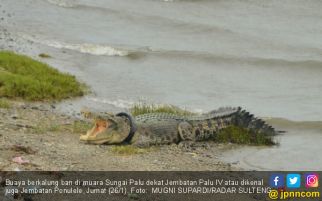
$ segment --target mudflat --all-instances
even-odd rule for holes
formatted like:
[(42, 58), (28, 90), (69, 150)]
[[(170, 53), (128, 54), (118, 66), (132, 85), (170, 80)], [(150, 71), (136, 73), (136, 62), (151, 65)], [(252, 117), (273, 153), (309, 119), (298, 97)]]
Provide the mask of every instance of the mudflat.
[[(114, 170), (127, 171), (138, 170), (159, 171), (181, 170), (185, 171), (194, 170), (238, 170), (229, 163), (222, 162), (219, 158), (224, 151), (230, 149), (233, 145), (210, 142), (204, 143), (190, 150), (186, 150), (176, 144), (150, 148), (137, 151), (133, 147), (133, 153), (129, 152), (123, 153), (119, 150), (120, 146), (116, 145), (103, 145), (99, 146), (84, 144), (79, 141), (79, 137), (83, 132), (77, 123), (83, 121), (79, 117), (71, 116), (58, 112), (53, 105), (45, 103), (35, 103), (13, 102), (10, 108), (0, 108), (0, 148), (1, 152), (0, 165), (0, 170), (4, 171), (19, 170), (86, 170), (94, 171), (97, 170)], [(16, 157), (21, 157), (21, 161), (15, 161)]]

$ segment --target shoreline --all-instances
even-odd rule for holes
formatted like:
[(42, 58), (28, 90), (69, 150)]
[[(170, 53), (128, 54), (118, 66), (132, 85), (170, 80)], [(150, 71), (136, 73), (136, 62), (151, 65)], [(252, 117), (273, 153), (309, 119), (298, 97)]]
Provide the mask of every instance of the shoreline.
[[(25, 26), (18, 21), (20, 17), (15, 9), (8, 9), (3, 6), (1, 15), (3, 27), (0, 27), (0, 49), (21, 53), (48, 64), (61, 71), (74, 75), (81, 81), (93, 88), (95, 101), (82, 98), (65, 100), (56, 104), (44, 103), (14, 102), (11, 109), (0, 109), (0, 151), (3, 155), (0, 159), (0, 170), (140, 170), (184, 170), (263, 170), (302, 169), (322, 168), (322, 158), (311, 154), (320, 152), (317, 142), (322, 140), (320, 96), (318, 96), (320, 80), (318, 76), (321, 72), (320, 68), (292, 64), (279, 66), (277, 62), (269, 63), (255, 62), (251, 64), (228, 59), (220, 60), (206, 57), (201, 59), (184, 55), (148, 54), (138, 58), (99, 56), (79, 52), (72, 49), (51, 47), (36, 40), (22, 37), (24, 33), (18, 27), (29, 29), (28, 22)], [(244, 106), (257, 116), (273, 115), (267, 121), (287, 133), (277, 138), (282, 138), (281, 146), (272, 148), (237, 145), (227, 145), (208, 142), (209, 148), (199, 148), (191, 152), (183, 151), (176, 145), (158, 147), (154, 150), (139, 154), (123, 155), (113, 152), (115, 146), (104, 146), (86, 145), (79, 142), (80, 132), (73, 132), (73, 123), (80, 120), (79, 110), (85, 105), (90, 105), (93, 110), (116, 112), (127, 110), (116, 105), (137, 101), (137, 94), (148, 96), (149, 100), (203, 110), (208, 108), (198, 108), (201, 104), (217, 108), (226, 104)], [(196, 76), (205, 76), (203, 82), (208, 83), (191, 89), (186, 88), (186, 83), (196, 82), (190, 72), (196, 73)], [(131, 72), (134, 82), (121, 82), (125, 72)], [(18, 155), (30, 163), (20, 164), (11, 161)], [(267, 81), (251, 82), (241, 85), (247, 80), (252, 80), (255, 76)], [(44, 28), (52, 22), (43, 17), (43, 23), (37, 24)], [(53, 39), (52, 35), (45, 28), (43, 37)], [(64, 41), (72, 42), (68, 38), (57, 36), (57, 42)], [(168, 86), (161, 86), (165, 83), (154, 82), (159, 79), (169, 82)], [(43, 53), (48, 54), (52, 58), (42, 58), (38, 56)], [(127, 86), (140, 84), (137, 91)], [(234, 47), (245, 47), (237, 44), (225, 41)], [(88, 43), (87, 39), (76, 42), (76, 44)], [(223, 79), (228, 77), (235, 81), (229, 83)], [(219, 48), (220, 52), (228, 53), (225, 48)], [(311, 55), (318, 55), (320, 52), (310, 51)], [(185, 77), (181, 82), (177, 82), (177, 77)], [(33, 14), (26, 17), (31, 23)], [(200, 72), (195, 70), (195, 66), (201, 66)], [(281, 50), (267, 47), (272, 52)], [(110, 83), (117, 83), (118, 88), (113, 85), (109, 88)], [(52, 126), (42, 126), (47, 123), (52, 122)], [(91, 36), (95, 36), (97, 32), (89, 32)], [(301, 54), (308, 49), (299, 49)], [(310, 50), (316, 50), (309, 43)], [(176, 61), (186, 61), (189, 65), (182, 63)], [(189, 95), (190, 101), (184, 102)], [(62, 27), (68, 33), (69, 28)], [(263, 56), (270, 56), (263, 51)], [(154, 70), (159, 73), (154, 77)], [(150, 48), (149, 43), (143, 46)], [(29, 36), (33, 31), (25, 33)], [(106, 33), (103, 38), (109, 38)], [(290, 120), (274, 117), (284, 117)], [(81, 23), (74, 27), (81, 27)], [(198, 93), (201, 88), (203, 93)]]
[[(178, 145), (171, 145), (155, 147), (143, 153), (127, 154), (120, 154), (113, 152), (115, 145), (89, 145), (79, 142), (79, 135), (84, 133), (73, 131), (74, 121), (80, 121), (80, 119), (58, 112), (55, 106), (47, 103), (29, 103), (20, 101), (16, 102), (10, 101), (12, 103), (10, 108), (6, 109), (0, 108), (0, 139), (0, 148), (2, 157), (0, 159), (0, 171), (31, 170), (61, 171), (68, 170), (82, 171), (86, 170), (95, 171), (101, 170), (108, 171), (131, 171), (135, 170), (158, 171), (170, 171), (174, 170), (187, 171), (196, 171), (209, 170), (218, 171), (222, 170), (226, 171), (239, 170), (239, 168), (232, 167), (230, 163), (225, 163), (219, 159), (221, 153), (233, 146), (209, 142), (209, 148), (198, 147), (194, 150), (189, 152), (178, 147)], [(15, 157), (21, 157), (26, 162), (19, 164), (19, 162), (13, 162)], [(180, 162), (176, 159), (180, 157)]]
[[(309, 110), (299, 110), (300, 106), (290, 108), (282, 113), (277, 111), (276, 106), (268, 105), (269, 110), (264, 108), (258, 109), (260, 105), (256, 103), (252, 104), (248, 104), (243, 97), (239, 100), (233, 98), (229, 99), (233, 102), (223, 103), (215, 101), (210, 99), (210, 103), (204, 104), (204, 100), (197, 100), (201, 103), (194, 106), (195, 92), (191, 94), (192, 104), (188, 102), (179, 103), (170, 101), (161, 97), (156, 97), (153, 90), (150, 98), (145, 94), (150, 91), (144, 88), (137, 90), (144, 95), (138, 98), (136, 93), (132, 94), (132, 90), (128, 91), (129, 84), (119, 83), (122, 88), (118, 87), (112, 95), (106, 94), (106, 89), (111, 90), (110, 88), (102, 87), (102, 83), (96, 83), (92, 76), (92, 73), (97, 73), (97, 68), (108, 67), (99, 65), (93, 69), (91, 68), (87, 69), (80, 61), (84, 63), (83, 58), (87, 57), (91, 60), (98, 59), (96, 64), (103, 61), (116, 60), (120, 62), (132, 62), (124, 58), (97, 56), (76, 52), (72, 50), (49, 47), (23, 38), (19, 38), (17, 34), (11, 33), (10, 29), (0, 28), (0, 50), (7, 50), (26, 55), (32, 58), (45, 63), (64, 73), (69, 73), (76, 76), (81, 83), (86, 83), (92, 91), (86, 98), (72, 100), (68, 99), (61, 102), (57, 107), (63, 110), (69, 110), (69, 113), (75, 113), (82, 107), (92, 103), (94, 110), (101, 109), (111, 111), (126, 111), (128, 105), (136, 102), (141, 99), (148, 100), (154, 103), (165, 103), (185, 108), (194, 111), (208, 111), (226, 105), (237, 106), (241, 106), (246, 109), (259, 116), (263, 117), (287, 119), (293, 121), (322, 121), (319, 114), (320, 108), (316, 107), (316, 112)], [(107, 77), (110, 83), (115, 83), (114, 77), (123, 76), (121, 71)], [(39, 57), (39, 54), (47, 54), (52, 57), (46, 58)], [(199, 107), (202, 106), (211, 104), (211, 107)], [(126, 67), (124, 70), (128, 71), (133, 69)], [(147, 59), (157, 59), (153, 57), (148, 56)], [(237, 69), (237, 71), (243, 71), (246, 69)], [(139, 70), (148, 70), (143, 67)], [(299, 70), (299, 68), (295, 68), (294, 71)], [(143, 93), (141, 91), (148, 91)], [(103, 79), (101, 77), (97, 79)]]

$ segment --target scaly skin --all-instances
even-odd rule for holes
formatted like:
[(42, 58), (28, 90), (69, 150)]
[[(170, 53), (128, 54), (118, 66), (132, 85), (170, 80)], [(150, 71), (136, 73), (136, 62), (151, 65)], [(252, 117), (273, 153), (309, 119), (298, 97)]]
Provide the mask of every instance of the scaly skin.
[[(146, 146), (167, 144), (183, 142), (191, 142), (209, 140), (214, 139), (216, 135), (221, 130), (231, 125), (233, 125), (246, 128), (255, 133), (262, 133), (266, 135), (272, 135), (276, 134), (274, 129), (263, 121), (255, 118), (250, 114), (240, 108), (221, 108), (205, 114), (197, 115), (185, 116), (163, 113), (155, 113), (140, 115), (135, 118), (135, 123), (137, 126), (137, 130), (129, 143), (138, 146)], [(93, 144), (122, 144), (129, 134), (130, 130), (130, 125), (129, 121), (126, 117), (122, 117), (106, 113), (107, 114), (95, 115), (89, 115), (96, 118), (96, 125), (85, 135), (81, 136), (80, 140)]]

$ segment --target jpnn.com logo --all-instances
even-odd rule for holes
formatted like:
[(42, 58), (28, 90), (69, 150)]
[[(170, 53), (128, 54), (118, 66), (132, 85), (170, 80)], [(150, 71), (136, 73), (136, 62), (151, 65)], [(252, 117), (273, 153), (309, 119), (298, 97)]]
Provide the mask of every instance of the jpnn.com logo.
[[(320, 192), (316, 191), (286, 191), (285, 186), (284, 179), (285, 179), (283, 174), (272, 174), (269, 181), (271, 187), (277, 189), (271, 189), (268, 195), (270, 199), (274, 200), (279, 199), (281, 200), (295, 198), (320, 198)], [(301, 186), (301, 175), (299, 174), (287, 174), (286, 179), (286, 187), (291, 189), (294, 188), (300, 188)], [(304, 174), (303, 180), (303, 184), (305, 181), (305, 187), (310, 188), (314, 188), (318, 187), (318, 182), (319, 178), (318, 174), (312, 173), (310, 174)]]
[(269, 193), (268, 195), (270, 199), (275, 200), (277, 199), (282, 200), (288, 200), (294, 198), (306, 198), (313, 199), (320, 198), (320, 192), (316, 191), (315, 192), (305, 191), (284, 191), (280, 191), (272, 189)]
[[(301, 186), (301, 175), (299, 174), (287, 174), (286, 179), (286, 187), (289, 188), (300, 188)], [(272, 174), (270, 178), (269, 183), (272, 188), (281, 188), (285, 187), (285, 176), (282, 174)], [(310, 188), (315, 188), (319, 186), (319, 175), (315, 173), (309, 173), (311, 174), (306, 174), (304, 175), (305, 187)]]

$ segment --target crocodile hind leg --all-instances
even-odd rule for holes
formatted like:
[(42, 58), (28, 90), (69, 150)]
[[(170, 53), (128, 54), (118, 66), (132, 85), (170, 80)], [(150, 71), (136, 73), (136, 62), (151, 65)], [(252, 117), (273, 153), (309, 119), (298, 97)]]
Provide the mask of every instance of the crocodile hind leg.
[(187, 122), (183, 122), (179, 124), (178, 129), (179, 135), (181, 139), (179, 146), (188, 151), (194, 150), (197, 148), (209, 148), (209, 146), (207, 143), (201, 142), (199, 142), (204, 140), (200, 140), (204, 134), (202, 129), (193, 129), (193, 126)]
[(179, 135), (181, 139), (181, 141), (194, 141), (195, 139), (195, 135), (194, 137), (192, 125), (187, 122), (181, 122), (180, 124), (179, 122), (178, 129)]
[(193, 149), (195, 142), (195, 134), (194, 136), (192, 125), (187, 122), (183, 122), (178, 125), (178, 130), (180, 138), (180, 141), (179, 146), (185, 150), (189, 150)]

